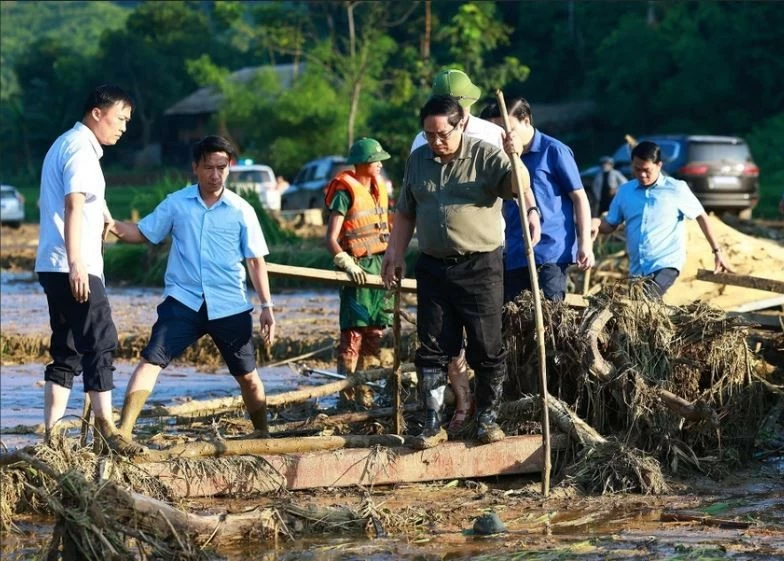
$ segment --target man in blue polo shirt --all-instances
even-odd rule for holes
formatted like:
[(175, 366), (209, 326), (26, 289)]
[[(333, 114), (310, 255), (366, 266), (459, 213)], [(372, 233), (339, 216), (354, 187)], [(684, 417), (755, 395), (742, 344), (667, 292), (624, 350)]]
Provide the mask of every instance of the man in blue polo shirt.
[[(584, 271), (594, 265), (594, 256), (592, 247), (590, 207), (571, 148), (534, 127), (530, 104), (523, 98), (516, 98), (509, 104), (509, 116), (513, 132), (523, 144), (521, 158), (529, 173), (537, 206), (526, 211), (540, 213), (542, 229), (541, 239), (533, 250), (538, 273), (539, 286), (545, 298), (555, 301), (564, 301), (566, 293), (566, 268), (575, 262)], [(530, 278), (518, 206), (515, 201), (503, 201), (503, 216), (506, 224), (505, 243), (504, 302), (511, 301), (524, 290), (530, 290)], [(497, 124), (503, 123), (498, 103), (493, 102), (483, 109), (481, 117)]]
[(254, 428), (262, 432), (267, 432), (266, 400), (263, 385), (256, 370), (252, 312), (253, 306), (247, 296), (245, 270), (241, 261), (246, 261), (250, 278), (261, 303), (259, 320), (262, 334), (268, 347), (273, 342), (275, 326), (267, 272), (264, 256), (269, 252), (258, 219), (252, 207), (238, 195), (225, 188), (230, 162), (236, 155), (233, 146), (223, 137), (207, 136), (193, 146), (193, 171), (199, 182), (173, 193), (137, 224), (115, 221), (109, 230), (122, 240), (131, 243), (151, 242), (157, 244), (170, 235), (172, 240), (165, 276), (164, 301), (158, 307), (158, 317), (140, 362), (129, 381), (125, 396), (119, 432), (108, 442), (116, 451), (130, 455), (139, 447), (129, 442), (136, 420), (162, 369), (205, 334), (210, 335), (237, 382)]
[(609, 210), (599, 227), (599, 232), (605, 234), (614, 231), (621, 223), (625, 222), (627, 252), (629, 256), (629, 272), (632, 277), (648, 277), (647, 291), (649, 295), (660, 298), (672, 286), (682, 269), (686, 256), (686, 237), (684, 227), (684, 219), (695, 219), (712, 249), (714, 257), (715, 272), (730, 271), (710, 227), (705, 211), (686, 183), (661, 174), (662, 161), (660, 147), (652, 141), (642, 141), (632, 151), (632, 171), (636, 179), (622, 185), (611, 202)]

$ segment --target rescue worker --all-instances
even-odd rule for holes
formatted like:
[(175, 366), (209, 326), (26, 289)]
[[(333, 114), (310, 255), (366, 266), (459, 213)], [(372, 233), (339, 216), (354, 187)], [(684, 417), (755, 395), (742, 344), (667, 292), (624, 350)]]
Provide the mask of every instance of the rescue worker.
[[(388, 192), (381, 176), (382, 161), (391, 158), (379, 142), (371, 138), (361, 138), (351, 146), (347, 162), (355, 168), (341, 172), (328, 185), (325, 198), (326, 207), (330, 211), (326, 236), (326, 246), (334, 258), (335, 267), (348, 273), (357, 285), (366, 283), (366, 273), (380, 275), (383, 255), (386, 250), (390, 231), (388, 215)], [(360, 286), (348, 286), (340, 288), (340, 337), (337, 367), (339, 374), (350, 375), (359, 367), (365, 369), (371, 359), (379, 360), (381, 339), (385, 328), (392, 324), (391, 304), (388, 291)], [(363, 402), (367, 407), (373, 403)]]

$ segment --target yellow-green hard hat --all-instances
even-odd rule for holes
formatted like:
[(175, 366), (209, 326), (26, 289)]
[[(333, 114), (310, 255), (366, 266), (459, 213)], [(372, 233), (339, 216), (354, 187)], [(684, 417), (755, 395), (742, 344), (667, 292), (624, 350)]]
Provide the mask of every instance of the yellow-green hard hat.
[(361, 138), (353, 143), (350, 148), (347, 163), (351, 164), (370, 163), (385, 160), (391, 158), (390, 154), (386, 152), (378, 141), (372, 138)]

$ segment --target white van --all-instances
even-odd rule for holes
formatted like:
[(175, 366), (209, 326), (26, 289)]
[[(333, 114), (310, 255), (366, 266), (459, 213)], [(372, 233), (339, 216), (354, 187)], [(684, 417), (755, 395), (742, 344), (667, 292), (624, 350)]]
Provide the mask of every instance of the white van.
[(247, 191), (252, 191), (256, 193), (263, 208), (276, 211), (281, 209), (281, 193), (278, 189), (275, 174), (270, 166), (258, 164), (238, 164), (230, 167), (230, 172), (227, 183), (228, 187), (236, 192)]

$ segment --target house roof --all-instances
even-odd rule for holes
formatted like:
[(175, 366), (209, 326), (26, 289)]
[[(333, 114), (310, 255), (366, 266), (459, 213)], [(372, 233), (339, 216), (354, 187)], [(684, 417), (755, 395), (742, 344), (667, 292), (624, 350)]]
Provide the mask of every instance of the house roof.
[[(211, 86), (204, 86), (174, 104), (165, 111), (165, 115), (187, 115), (207, 113), (214, 113), (218, 111), (223, 99), (223, 95)], [(291, 87), (294, 77), (303, 70), (304, 64), (297, 65), (291, 63), (287, 64), (245, 67), (233, 72), (228, 79), (238, 83), (249, 83), (259, 71), (266, 69), (272, 69), (277, 73), (279, 82), (284, 89)]]

